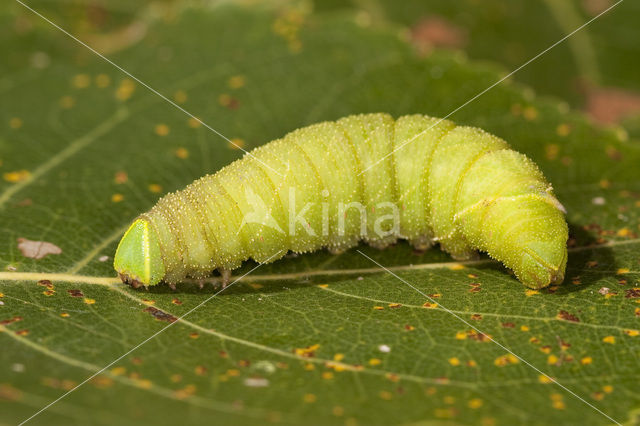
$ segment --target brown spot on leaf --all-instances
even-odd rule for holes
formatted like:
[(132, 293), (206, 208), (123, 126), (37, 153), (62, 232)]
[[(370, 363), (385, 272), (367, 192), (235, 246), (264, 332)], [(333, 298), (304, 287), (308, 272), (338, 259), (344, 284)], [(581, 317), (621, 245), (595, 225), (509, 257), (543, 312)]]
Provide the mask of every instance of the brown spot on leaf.
[(556, 317), (556, 318), (567, 321), (572, 322), (580, 322), (579, 318), (576, 316), (564, 310), (560, 310)]
[(166, 321), (170, 323), (174, 323), (177, 319), (176, 317), (161, 310), (157, 308), (151, 306), (144, 309), (143, 308), (143, 312), (147, 312), (151, 314), (156, 320), (162, 321)]
[(18, 248), (21, 252), (23, 256), (36, 259), (41, 259), (51, 254), (62, 254), (62, 249), (54, 244), (49, 242), (43, 241), (35, 241), (29, 240), (25, 238), (18, 238)]
[(50, 280), (39, 280), (37, 283), (37, 285), (43, 286), (50, 290), (52, 290), (54, 287)]
[(502, 323), (502, 327), (507, 328), (515, 328), (515, 324), (512, 322), (504, 322), (506, 323)]
[(435, 16), (420, 19), (411, 29), (411, 42), (420, 54), (425, 55), (429, 54), (434, 48), (444, 47), (445, 48), (461, 48), (465, 46), (467, 42), (466, 30), (441, 17)]
[(78, 289), (69, 289), (71, 290), (67, 290), (67, 291), (71, 297), (76, 297), (80, 298), (84, 297), (84, 295), (82, 291)]
[(472, 314), (470, 318), (473, 320), (482, 320), (482, 315), (480, 314)]
[(586, 108), (589, 115), (595, 120), (602, 123), (611, 124), (619, 123), (625, 117), (640, 112), (640, 95), (629, 91), (617, 88), (587, 88), (587, 103)]
[(0, 400), (15, 401), (19, 401), (22, 397), (22, 392), (18, 389), (8, 384), (0, 384)]
[(21, 321), (23, 318), (19, 316), (14, 316), (14, 317), (0, 321), (0, 325), (7, 325), (16, 322)]
[(636, 288), (629, 289), (625, 291), (625, 298), (640, 298), (640, 287), (634, 287)]

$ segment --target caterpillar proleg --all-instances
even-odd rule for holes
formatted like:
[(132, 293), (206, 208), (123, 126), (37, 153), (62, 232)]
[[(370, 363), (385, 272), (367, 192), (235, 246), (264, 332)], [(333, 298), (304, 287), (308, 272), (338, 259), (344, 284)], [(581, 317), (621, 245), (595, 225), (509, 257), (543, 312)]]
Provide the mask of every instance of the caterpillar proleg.
[(563, 281), (567, 257), (568, 230), (563, 208), (537, 166), (525, 156), (510, 149), (505, 141), (478, 128), (457, 126), (452, 122), (422, 115), (408, 115), (395, 120), (388, 114), (378, 113), (349, 116), (333, 122), (323, 122), (299, 129), (258, 148), (214, 174), (202, 177), (180, 191), (166, 195), (149, 211), (140, 215), (122, 237), (115, 256), (114, 267), (124, 281), (136, 285), (174, 284), (187, 277), (204, 278), (217, 268), (226, 274), (250, 258), (260, 262), (276, 260), (290, 251), (301, 253), (327, 248), (332, 251), (342, 251), (363, 241), (381, 249), (401, 238), (422, 249), (436, 242), (456, 259), (467, 259), (479, 251), (485, 252), (511, 269), (522, 283), (533, 289)]

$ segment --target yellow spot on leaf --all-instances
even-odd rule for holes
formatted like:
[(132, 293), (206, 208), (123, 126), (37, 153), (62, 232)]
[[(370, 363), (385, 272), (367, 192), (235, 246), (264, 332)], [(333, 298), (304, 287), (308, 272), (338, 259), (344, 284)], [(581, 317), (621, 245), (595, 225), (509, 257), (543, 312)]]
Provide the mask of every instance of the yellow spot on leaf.
[(625, 329), (624, 332), (627, 335), (631, 337), (636, 337), (640, 335), (640, 331), (635, 329)]
[(530, 330), (529, 326), (525, 325), (522, 325), (520, 328), (520, 330), (524, 332), (528, 332)]
[(532, 296), (540, 293), (536, 290), (528, 289), (525, 292), (526, 296)]
[(176, 149), (175, 154), (178, 158), (183, 159), (185, 159), (189, 157), (189, 153), (188, 150), (182, 147)]
[(196, 118), (192, 117), (191, 116), (188, 120), (188, 126), (191, 128), (197, 128), (201, 126), (202, 124), (200, 120)]
[(584, 365), (588, 365), (592, 363), (593, 361), (592, 357), (583, 357), (580, 361), (581, 364)]
[(163, 123), (159, 123), (161, 124), (157, 124), (154, 129), (155, 134), (159, 135), (160, 136), (165, 136), (169, 134), (170, 130), (169, 126)]
[(614, 344), (615, 342), (615, 337), (613, 336), (607, 336), (602, 339), (602, 341), (605, 343)]
[(538, 381), (543, 384), (548, 384), (553, 382), (548, 376), (544, 375), (539, 375), (538, 377)]
[(340, 406), (334, 406), (332, 409), (332, 414), (335, 416), (339, 417), (343, 415), (344, 413), (344, 408)]
[(382, 310), (385, 308), (381, 306), (374, 306), (373, 309), (378, 310)]
[(306, 371), (310, 371), (315, 370), (315, 365), (311, 363), (306, 363), (308, 364), (305, 364), (304, 368)]
[(112, 374), (116, 376), (120, 376), (125, 374), (126, 372), (126, 368), (124, 367), (118, 366), (120, 367), (114, 367), (111, 371)]
[(66, 95), (61, 98), (60, 97), (59, 103), (60, 107), (64, 109), (68, 109), (72, 108), (75, 104), (75, 99), (71, 96)]
[(111, 81), (111, 78), (106, 74), (98, 74), (95, 79), (96, 85), (99, 88), (105, 88), (109, 86)]
[(466, 362), (466, 365), (469, 367), (476, 367), (477, 365), (476, 361), (474, 360), (470, 360)]
[(80, 89), (86, 88), (90, 86), (91, 80), (88, 74), (78, 74), (73, 77), (72, 82), (73, 87)]
[(387, 306), (390, 308), (398, 308), (402, 306), (400, 303), (391, 303)]
[(237, 89), (243, 87), (245, 84), (245, 77), (241, 75), (237, 75), (230, 77), (228, 81), (228, 86), (232, 89)]
[(328, 380), (333, 379), (334, 375), (332, 372), (326, 371), (322, 373), (322, 378)]
[(500, 367), (512, 364), (517, 364), (519, 361), (517, 357), (516, 357), (512, 354), (506, 354), (495, 359), (494, 362), (495, 365)]
[(318, 284), (317, 286), (324, 289), (324, 288), (328, 288), (329, 285), (327, 284)]
[(22, 127), (23, 123), (23, 122), (20, 118), (14, 117), (9, 120), (9, 124), (10, 128), (14, 129), (18, 129)]
[(557, 157), (559, 152), (559, 146), (556, 144), (547, 144), (545, 147), (545, 154), (546, 158), (550, 160), (554, 160), (558, 158)]
[(173, 97), (174, 97), (175, 102), (181, 104), (187, 101), (188, 97), (186, 92), (182, 90), (179, 90), (175, 92)]
[(464, 265), (455, 263), (455, 264), (450, 265), (449, 268), (451, 270), (462, 270), (467, 268)]
[(303, 401), (306, 403), (312, 403), (316, 401), (317, 399), (316, 395), (308, 393), (303, 396)]
[(628, 268), (621, 268), (617, 270), (617, 274), (621, 275), (622, 274), (626, 274), (630, 272), (630, 269)]
[(232, 149), (240, 149), (244, 148), (245, 144), (245, 142), (243, 139), (237, 138), (232, 138), (230, 144), (229, 142), (229, 147)]
[(66, 318), (70, 317), (70, 314), (69, 314), (65, 312), (64, 312), (60, 314), (61, 317)]
[(369, 365), (374, 366), (380, 365), (383, 362), (379, 359), (377, 358), (373, 358), (368, 361)]
[(379, 397), (384, 400), (389, 400), (393, 399), (393, 395), (391, 392), (382, 390), (384, 391), (382, 391), (379, 392)]
[(149, 305), (150, 306), (155, 304), (155, 301), (146, 299), (142, 299), (142, 301), (145, 305)]
[(600, 179), (599, 185), (601, 188), (606, 189), (610, 187), (610, 181), (606, 179), (602, 179), (601, 181)]
[(136, 379), (138, 380), (134, 380), (135, 385), (140, 388), (145, 389), (149, 389), (152, 387), (152, 383), (150, 380), (146, 379)]
[(437, 308), (439, 304), (430, 302), (425, 302), (422, 306), (425, 308), (432, 309)]
[(448, 359), (449, 364), (453, 365), (451, 366), (456, 366), (460, 365), (460, 360), (458, 358), (454, 357)]
[(21, 170), (9, 172), (4, 173), (3, 176), (4, 180), (8, 182), (15, 183), (25, 181), (29, 179), (31, 175), (31, 173), (27, 170), (22, 169), (24, 170)]
[(229, 369), (225, 374), (231, 377), (236, 377), (240, 375), (240, 371), (236, 369)]
[(128, 176), (126, 172), (124, 171), (119, 171), (115, 173), (114, 181), (115, 183), (120, 184), (126, 183), (128, 180)]
[(338, 353), (334, 355), (333, 358), (335, 361), (342, 361), (344, 358), (344, 354), (340, 353)]
[(529, 106), (529, 107), (524, 108), (523, 113), (524, 118), (528, 121), (532, 121), (537, 119), (539, 114), (537, 109), (533, 106)]
[(199, 333), (195, 332), (193, 332), (189, 334), (189, 336), (191, 339), (195, 339), (199, 338)]
[(129, 99), (132, 95), (136, 87), (134, 81), (128, 78), (126, 78), (121, 81), (119, 86), (116, 91), (115, 95), (117, 99), (121, 101), (125, 101)]
[(96, 303), (95, 299), (89, 298), (84, 298), (83, 301), (85, 304), (90, 304), (88, 305), (94, 304)]
[(162, 192), (162, 186), (158, 184), (150, 184), (148, 187), (149, 191), (153, 193), (158, 193)]
[(111, 200), (112, 202), (117, 203), (118, 203), (124, 200), (124, 196), (123, 195), (119, 193), (116, 193), (112, 195)]
[(483, 406), (483, 400), (478, 398), (473, 398), (475, 399), (471, 399), (468, 403), (469, 408), (473, 409), (477, 409)]
[(294, 353), (297, 355), (305, 357), (311, 357), (314, 355), (315, 351), (319, 349), (320, 345), (319, 344), (315, 344), (309, 346), (305, 348), (298, 348), (294, 349)]
[(552, 354), (553, 355), (549, 355), (547, 359), (547, 363), (550, 365), (554, 365), (557, 364), (558, 360), (558, 357)]
[(559, 124), (556, 129), (556, 133), (560, 136), (566, 136), (570, 134), (571, 130), (571, 128), (569, 124), (563, 123), (564, 124)]
[(463, 331), (460, 331), (456, 333), (455, 338), (459, 340), (465, 340), (467, 338), (467, 334)]

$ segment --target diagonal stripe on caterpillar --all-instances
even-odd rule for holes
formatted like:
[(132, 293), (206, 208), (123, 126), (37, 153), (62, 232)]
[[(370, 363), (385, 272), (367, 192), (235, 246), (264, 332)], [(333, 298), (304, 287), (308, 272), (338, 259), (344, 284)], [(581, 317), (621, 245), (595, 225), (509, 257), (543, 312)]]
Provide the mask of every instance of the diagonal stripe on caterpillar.
[[(466, 259), (481, 251), (502, 262), (528, 287), (541, 288), (563, 280), (567, 258), (568, 229), (564, 216), (565, 211), (536, 165), (525, 156), (510, 149), (505, 141), (478, 128), (458, 126), (451, 122), (421, 115), (404, 116), (395, 120), (386, 113), (347, 116), (335, 122), (325, 122), (302, 128), (258, 148), (214, 174), (198, 179), (183, 190), (165, 196), (150, 210), (137, 218), (121, 240), (116, 253), (114, 267), (124, 281), (136, 285), (154, 285), (163, 281), (172, 286), (186, 277), (203, 278), (217, 268), (225, 274), (250, 258), (262, 263), (278, 252), (311, 252), (325, 247), (339, 252), (355, 245), (362, 240), (375, 247), (383, 248), (401, 238), (422, 250), (436, 242), (456, 259)], [(416, 140), (400, 149), (394, 150), (412, 137)], [(386, 159), (373, 167), (367, 167), (387, 155)]]

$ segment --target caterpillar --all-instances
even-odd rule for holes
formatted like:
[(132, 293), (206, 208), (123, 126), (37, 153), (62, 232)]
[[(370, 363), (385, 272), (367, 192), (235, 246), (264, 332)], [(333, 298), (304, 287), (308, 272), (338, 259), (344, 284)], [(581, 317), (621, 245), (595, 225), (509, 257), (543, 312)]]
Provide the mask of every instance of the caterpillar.
[(289, 251), (303, 253), (325, 248), (338, 253), (363, 241), (381, 249), (403, 238), (418, 249), (425, 249), (436, 242), (455, 259), (467, 259), (482, 251), (511, 269), (524, 286), (538, 289), (563, 280), (567, 259), (568, 228), (564, 217), (565, 211), (537, 166), (524, 155), (512, 150), (505, 141), (478, 128), (456, 125), (452, 122), (423, 115), (407, 115), (394, 120), (388, 113), (350, 115), (334, 122), (323, 122), (296, 130), (279, 139), (259, 147), (215, 173), (198, 179), (182, 190), (166, 195), (149, 211), (135, 219), (120, 241), (114, 259), (114, 267), (123, 281), (136, 287), (166, 283), (172, 286), (188, 277), (200, 279), (218, 269), (226, 282), (231, 271), (250, 258), (260, 263), (273, 261), (282, 257)]

